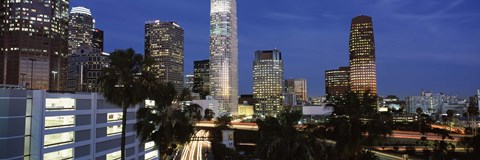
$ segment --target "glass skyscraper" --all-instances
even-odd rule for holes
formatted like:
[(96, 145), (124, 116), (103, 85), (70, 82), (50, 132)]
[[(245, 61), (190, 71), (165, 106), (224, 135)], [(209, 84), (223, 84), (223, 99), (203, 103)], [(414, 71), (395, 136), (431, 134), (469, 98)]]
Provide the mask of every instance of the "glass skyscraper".
[(159, 20), (155, 20), (146, 22), (145, 27), (145, 56), (150, 57), (154, 62), (153, 66), (154, 72), (159, 80), (163, 83), (172, 82), (178, 95), (180, 94), (184, 86), (183, 84), (184, 78), (184, 31), (178, 23), (174, 22), (162, 22)]
[(372, 95), (377, 95), (376, 65), (375, 56), (375, 46), (374, 35), (373, 31), (372, 18), (368, 16), (362, 15), (356, 17), (352, 19), (349, 44), (350, 56), (350, 83), (351, 91), (362, 94), (369, 90)]
[(211, 0), (210, 25), (210, 92), (214, 99), (219, 101), (219, 108), (220, 112), (234, 113), (237, 112), (238, 102), (238, 45), (236, 0)]
[(255, 102), (254, 113), (257, 115), (270, 116), (274, 116), (282, 110), (283, 110), (283, 89), (284, 73), (283, 66), (282, 53), (278, 50), (269, 50), (265, 51), (255, 51), (255, 59), (253, 63), (253, 95)]
[(41, 1), (37, 0), (31, 1), (21, 0), (2, 1), (0, 8), (0, 23), (1, 27), (0, 36), (0, 84), (17, 85), (28, 88), (47, 90), (63, 90), (66, 82), (66, 58), (68, 50), (68, 37), (69, 0), (51, 0)]

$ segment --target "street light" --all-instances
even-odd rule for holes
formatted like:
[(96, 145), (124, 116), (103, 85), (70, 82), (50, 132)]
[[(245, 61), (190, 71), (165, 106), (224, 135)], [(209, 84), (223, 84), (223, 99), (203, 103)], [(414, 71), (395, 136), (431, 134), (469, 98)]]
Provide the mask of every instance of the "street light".
[(50, 72), (53, 74), (53, 82), (56, 89), (57, 84), (56, 81), (56, 74), (59, 72), (55, 71)]
[(24, 79), (26, 74), (24, 73), (19, 74), (22, 76), (22, 87), (27, 88), (25, 85), (25, 79)]
[(27, 60), (31, 61), (31, 80), (30, 89), (33, 89), (33, 65), (35, 60), (36, 62), (36, 59), (30, 58)]

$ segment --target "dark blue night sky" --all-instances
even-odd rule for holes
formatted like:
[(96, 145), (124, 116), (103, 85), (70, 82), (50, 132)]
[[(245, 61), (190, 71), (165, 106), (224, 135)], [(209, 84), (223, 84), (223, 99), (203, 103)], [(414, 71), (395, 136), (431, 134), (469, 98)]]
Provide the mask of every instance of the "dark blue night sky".
[[(238, 0), (239, 48), (239, 84), (240, 94), (247, 94), (252, 92), (252, 63), (255, 50), (264, 50), (276, 48), (282, 50), (285, 66), (285, 78), (306, 78), (308, 82), (309, 96), (324, 95), (324, 71), (348, 65), (348, 44), (350, 21), (354, 16), (365, 14), (373, 17), (376, 45), (378, 89), (380, 95), (394, 94), (399, 96), (418, 95), (422, 89), (445, 93), (451, 95), (472, 96), (480, 86), (480, 7), (480, 0)], [(96, 27), (105, 30), (105, 47), (107, 52), (119, 48), (133, 48), (140, 53), (144, 53), (144, 24), (146, 20), (159, 19), (163, 21), (177, 21), (185, 30), (185, 74), (193, 73), (193, 60), (209, 59), (209, 0), (71, 0), (71, 6), (84, 6), (91, 9), (96, 21)]]

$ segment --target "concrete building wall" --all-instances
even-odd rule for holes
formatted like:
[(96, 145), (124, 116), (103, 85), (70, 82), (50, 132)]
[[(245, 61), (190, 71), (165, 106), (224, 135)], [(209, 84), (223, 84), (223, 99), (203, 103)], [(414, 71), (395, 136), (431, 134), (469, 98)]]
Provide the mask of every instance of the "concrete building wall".
[[(0, 159), (24, 159), (24, 155), (28, 159), (42, 160), (57, 159), (99, 159), (103, 160), (114, 159), (119, 156), (121, 132), (121, 109), (105, 101), (102, 96), (96, 93), (49, 93), (45, 91), (33, 90), (0, 90), (0, 125), (9, 129), (0, 130)], [(142, 106), (138, 105), (128, 110), (127, 117), (126, 151), (127, 159), (142, 159), (146, 153), (157, 152), (152, 147), (145, 149), (145, 145), (138, 140), (133, 129), (133, 124), (136, 122), (135, 111)]]

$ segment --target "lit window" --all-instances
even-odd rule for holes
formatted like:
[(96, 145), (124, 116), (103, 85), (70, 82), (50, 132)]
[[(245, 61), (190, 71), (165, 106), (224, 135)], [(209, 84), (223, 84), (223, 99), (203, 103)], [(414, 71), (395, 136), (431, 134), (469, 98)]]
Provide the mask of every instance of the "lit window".
[(75, 108), (75, 99), (67, 98), (61, 98), (55, 99), (47, 98), (46, 101), (46, 109), (47, 111), (64, 110), (74, 110)]
[(144, 150), (147, 150), (152, 149), (155, 145), (156, 144), (152, 141), (150, 142), (148, 142), (144, 144)]
[(69, 127), (74, 125), (75, 118), (72, 114), (71, 116), (59, 116), (49, 117), (45, 117), (45, 128), (48, 129), (58, 128)]
[(117, 160), (121, 158), (121, 152), (119, 151), (115, 151), (117, 152), (113, 152), (106, 155), (106, 160)]
[(67, 149), (61, 150), (60, 151), (56, 151), (44, 154), (44, 158), (42, 159), (48, 160), (52, 159), (52, 160), (54, 159), (69, 160), (73, 159), (73, 149), (71, 148)]
[(123, 116), (123, 113), (121, 112), (117, 112), (115, 113), (108, 113), (107, 116), (107, 122), (113, 122), (122, 120)]
[(53, 134), (45, 135), (44, 138), (44, 145), (45, 147), (49, 147), (61, 145), (71, 143), (75, 142), (74, 141), (74, 132), (66, 132), (62, 133)]
[(145, 160), (151, 160), (157, 158), (158, 154), (158, 151), (154, 150), (156, 151), (152, 151), (150, 152), (145, 154)]
[(114, 126), (108, 126), (107, 129), (107, 135), (110, 136), (118, 134), (120, 134), (122, 130), (122, 125), (116, 125)]

